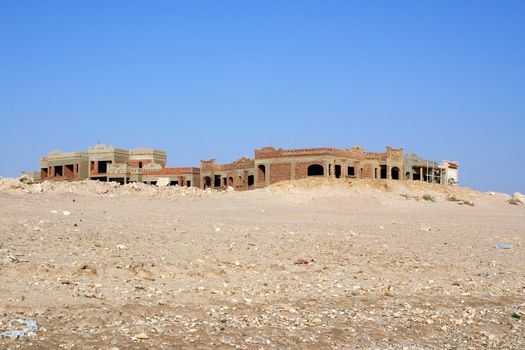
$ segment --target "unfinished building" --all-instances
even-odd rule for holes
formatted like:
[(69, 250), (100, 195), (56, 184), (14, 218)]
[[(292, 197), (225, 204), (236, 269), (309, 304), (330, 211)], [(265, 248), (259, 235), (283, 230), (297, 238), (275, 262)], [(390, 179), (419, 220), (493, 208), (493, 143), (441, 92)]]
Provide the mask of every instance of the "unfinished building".
[(201, 162), (201, 180), (202, 188), (222, 188), (230, 186), (240, 190), (252, 188), (261, 188), (280, 181), (304, 179), (313, 176), (329, 178), (355, 178), (397, 180), (417, 180), (452, 185), (457, 183), (457, 162), (451, 162), (445, 161), (439, 165), (435, 162), (422, 159), (413, 154), (405, 156), (402, 149), (386, 148), (385, 152), (368, 152), (359, 147), (355, 147), (347, 149), (325, 148), (291, 149), (287, 150), (270, 147), (265, 147), (254, 152), (254, 159), (242, 158), (235, 162), (227, 164), (217, 164), (214, 159)]
[(187, 186), (200, 186), (199, 168), (166, 168), (167, 160), (166, 152), (148, 148), (141, 148), (128, 150), (101, 144), (89, 148), (87, 152), (65, 153), (57, 151), (52, 152), (40, 160), (41, 169), (36, 178), (41, 181), (52, 180), (60, 180), (71, 181), (87, 179), (106, 181), (114, 181), (123, 184), (130, 182), (143, 182), (155, 185), (160, 178), (172, 185)]
[(40, 172), (36, 175), (39, 180), (62, 180), (71, 181), (89, 179), (104, 181), (114, 181), (124, 184), (130, 182), (142, 182), (155, 185), (160, 182), (165, 185), (219, 189), (230, 187), (241, 190), (265, 187), (280, 181), (303, 179), (309, 177), (404, 180), (423, 181), (455, 186), (458, 182), (458, 163), (447, 161), (441, 163), (425, 160), (412, 153), (405, 155), (402, 148), (386, 147), (385, 152), (368, 152), (359, 147), (345, 149), (327, 148), (288, 149), (268, 147), (255, 150), (253, 159), (245, 157), (228, 164), (218, 164), (215, 159), (201, 161), (200, 167), (167, 168), (167, 152), (146, 148), (128, 150), (100, 144), (89, 148), (87, 152), (64, 153), (55, 151), (42, 158)]

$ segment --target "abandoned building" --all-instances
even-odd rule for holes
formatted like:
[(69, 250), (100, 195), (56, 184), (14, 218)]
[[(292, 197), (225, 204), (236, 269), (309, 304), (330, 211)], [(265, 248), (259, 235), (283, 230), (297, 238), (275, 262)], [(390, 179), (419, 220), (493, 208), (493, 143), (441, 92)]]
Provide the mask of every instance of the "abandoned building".
[(55, 151), (42, 158), (40, 162), (40, 172), (36, 172), (34, 176), (36, 181), (57, 180), (71, 181), (89, 179), (104, 181), (114, 181), (124, 184), (130, 182), (142, 182), (154, 185), (161, 180), (165, 184), (176, 186), (218, 189), (232, 187), (238, 190), (261, 188), (280, 181), (302, 179), (313, 176), (329, 178), (340, 178), (402, 180), (422, 181), (447, 185), (456, 185), (458, 181), (458, 162), (443, 161), (440, 165), (434, 161), (425, 160), (412, 153), (405, 155), (402, 149), (386, 148), (385, 152), (368, 152), (359, 147), (354, 147), (347, 149), (323, 148), (293, 149), (288, 150), (265, 147), (255, 151), (253, 159), (245, 157), (228, 164), (218, 164), (214, 159), (201, 161), (200, 167), (167, 167), (167, 152), (146, 148), (127, 150), (101, 144), (89, 148), (87, 152), (78, 152), (66, 153)]
[(35, 177), (41, 181), (50, 180), (62, 180), (71, 181), (88, 179), (104, 181), (114, 181), (123, 184), (130, 182), (143, 182), (151, 184), (156, 184), (159, 178), (167, 179), (170, 185), (188, 186), (200, 186), (199, 168), (166, 168), (167, 160), (166, 152), (147, 148), (142, 148), (127, 150), (101, 144), (89, 148), (88, 152), (82, 152), (66, 153), (55, 151), (42, 158), (40, 162), (40, 173)]

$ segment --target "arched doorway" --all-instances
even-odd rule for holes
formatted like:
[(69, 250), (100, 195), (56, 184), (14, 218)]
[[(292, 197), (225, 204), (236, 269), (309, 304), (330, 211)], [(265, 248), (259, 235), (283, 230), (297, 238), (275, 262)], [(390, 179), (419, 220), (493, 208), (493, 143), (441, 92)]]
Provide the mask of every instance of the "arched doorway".
[(258, 168), (257, 179), (258, 183), (264, 183), (266, 180), (266, 169), (265, 165), (261, 164), (257, 166), (259, 167)]
[(323, 176), (324, 174), (324, 167), (321, 165), (317, 164), (313, 164), (309, 166), (307, 170), (307, 175), (310, 176)]
[(399, 180), (400, 178), (400, 171), (398, 167), (392, 167), (391, 170), (391, 178), (394, 180)]
[(211, 177), (207, 176), (203, 178), (204, 186), (205, 190), (206, 188), (210, 188), (211, 186)]

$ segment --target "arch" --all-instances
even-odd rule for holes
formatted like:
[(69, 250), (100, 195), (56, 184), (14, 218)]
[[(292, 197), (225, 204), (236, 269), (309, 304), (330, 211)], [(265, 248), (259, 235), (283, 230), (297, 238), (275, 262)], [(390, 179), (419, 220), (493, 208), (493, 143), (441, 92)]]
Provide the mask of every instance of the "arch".
[(206, 175), (203, 179), (204, 187), (205, 189), (211, 187), (211, 177), (207, 176)]
[(391, 170), (391, 178), (394, 180), (399, 180), (400, 178), (400, 169), (397, 167), (392, 167)]
[(410, 172), (406, 172), (405, 177), (405, 179), (410, 180), (411, 178), (410, 174), (412, 174)]
[(318, 164), (313, 164), (309, 166), (308, 165), (307, 174), (309, 176), (323, 176), (324, 174), (324, 168), (322, 165)]
[(227, 185), (233, 187), (234, 185), (234, 181), (233, 177), (228, 177)]
[(261, 164), (259, 165), (258, 166), (258, 182), (265, 182), (266, 180), (266, 169), (265, 165)]

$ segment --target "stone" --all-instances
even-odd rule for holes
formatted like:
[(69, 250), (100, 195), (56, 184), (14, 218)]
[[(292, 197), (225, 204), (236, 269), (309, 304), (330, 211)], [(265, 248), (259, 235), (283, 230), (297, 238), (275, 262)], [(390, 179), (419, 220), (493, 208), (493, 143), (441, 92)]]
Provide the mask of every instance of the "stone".
[(166, 177), (160, 177), (157, 179), (156, 186), (159, 187), (166, 187), (170, 185), (170, 179)]

